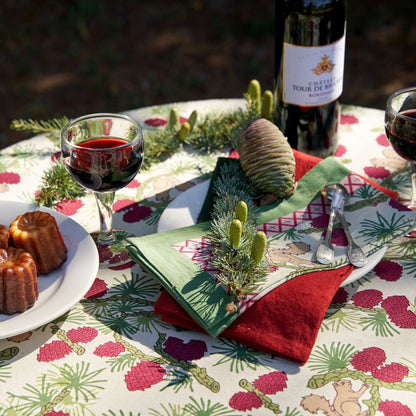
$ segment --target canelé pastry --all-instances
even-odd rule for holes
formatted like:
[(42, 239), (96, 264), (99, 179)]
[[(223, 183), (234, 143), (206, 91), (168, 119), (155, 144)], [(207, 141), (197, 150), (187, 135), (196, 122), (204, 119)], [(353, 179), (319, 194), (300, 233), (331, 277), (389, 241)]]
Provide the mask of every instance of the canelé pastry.
[(13, 314), (18, 312), (22, 312), (31, 307), (35, 302), (38, 296), (38, 285), (36, 265), (31, 255), (23, 250), (12, 247), (4, 249), (0, 249), (0, 313), (9, 314)]
[(31, 254), (36, 264), (38, 274), (47, 274), (60, 267), (67, 257), (67, 249), (64, 242), (55, 219), (53, 216), (46, 212), (40, 211), (27, 212), (17, 217), (10, 225), (9, 230), (13, 247), (22, 248)]
[(9, 232), (6, 226), (0, 224), (0, 248), (7, 248), (8, 246), (9, 236)]

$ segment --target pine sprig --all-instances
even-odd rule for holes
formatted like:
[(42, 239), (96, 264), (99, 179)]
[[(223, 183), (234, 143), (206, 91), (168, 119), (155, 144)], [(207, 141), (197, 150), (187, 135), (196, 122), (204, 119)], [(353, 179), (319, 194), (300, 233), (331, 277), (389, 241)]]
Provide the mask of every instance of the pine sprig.
[[(232, 303), (226, 306), (228, 311), (235, 312), (239, 303), (259, 288), (259, 283), (263, 282), (268, 273), (267, 263), (264, 258), (258, 262), (253, 259), (253, 243), (257, 235), (256, 225), (258, 217), (258, 210), (254, 202), (255, 193), (245, 178), (241, 170), (233, 166), (224, 165), (218, 177), (214, 183), (214, 205), (212, 211), (212, 218), (210, 231), (207, 236), (210, 240), (212, 245), (212, 258), (211, 263), (218, 271), (216, 277), (219, 283), (226, 287), (232, 297)], [(236, 217), (237, 207), (243, 200), (247, 207), (247, 218), (241, 222), (241, 239), (236, 247), (235, 245), (230, 230)]]
[(41, 181), (41, 187), (39, 191), (36, 195), (36, 204), (40, 206), (53, 207), (57, 202), (65, 200), (72, 200), (77, 199), (83, 196), (85, 192), (83, 188), (78, 185), (72, 178), (66, 170), (62, 162), (58, 160), (50, 169), (45, 171)]

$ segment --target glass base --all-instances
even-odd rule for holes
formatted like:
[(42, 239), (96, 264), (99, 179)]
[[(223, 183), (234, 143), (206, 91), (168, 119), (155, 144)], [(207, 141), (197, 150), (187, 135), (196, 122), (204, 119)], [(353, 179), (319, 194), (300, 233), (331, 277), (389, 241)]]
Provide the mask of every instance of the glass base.
[(99, 256), (99, 268), (116, 268), (128, 264), (132, 261), (128, 254), (124, 241), (128, 234), (125, 230), (113, 229), (112, 234), (114, 238), (104, 242), (100, 241), (100, 232), (91, 233), (91, 236), (96, 244)]

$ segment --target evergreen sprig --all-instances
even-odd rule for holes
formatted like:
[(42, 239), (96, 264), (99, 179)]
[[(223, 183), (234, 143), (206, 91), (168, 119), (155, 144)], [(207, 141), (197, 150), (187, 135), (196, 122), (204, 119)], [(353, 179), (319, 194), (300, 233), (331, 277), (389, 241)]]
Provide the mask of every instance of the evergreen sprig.
[(85, 194), (85, 190), (76, 183), (69, 174), (61, 161), (60, 160), (53, 164), (51, 168), (45, 171), (42, 177), (40, 190), (36, 195), (35, 203), (40, 206), (53, 207), (57, 202), (65, 200), (73, 200), (79, 198)]
[[(214, 183), (214, 201), (210, 231), (207, 236), (210, 240), (212, 245), (212, 257), (211, 264), (218, 270), (216, 277), (219, 283), (226, 287), (232, 298), (232, 302), (226, 308), (231, 312), (235, 312), (239, 303), (259, 288), (259, 283), (263, 282), (268, 273), (267, 263), (264, 258), (264, 252), (267, 247), (262, 248), (261, 260), (257, 261), (253, 253), (253, 243), (255, 243), (257, 232), (256, 225), (259, 214), (254, 201), (256, 194), (248, 183), (240, 169), (235, 166), (224, 165), (220, 170), (219, 176)], [(233, 235), (234, 222), (238, 214), (238, 206), (243, 202), (246, 206), (247, 214), (245, 220), (237, 220), (241, 225), (241, 239), (236, 246)]]

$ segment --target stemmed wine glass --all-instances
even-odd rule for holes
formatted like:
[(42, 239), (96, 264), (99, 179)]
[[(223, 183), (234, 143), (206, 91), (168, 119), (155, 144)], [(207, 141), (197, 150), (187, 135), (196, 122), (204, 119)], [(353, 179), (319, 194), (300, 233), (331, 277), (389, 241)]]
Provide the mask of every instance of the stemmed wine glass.
[[(410, 162), (411, 168), (411, 199), (407, 204), (410, 209), (416, 210), (416, 86), (397, 91), (388, 98), (386, 106), (385, 117), (385, 129), (387, 137), (391, 145), (398, 155)], [(407, 237), (416, 237), (416, 230), (413, 230)]]
[(134, 120), (125, 115), (101, 113), (82, 116), (71, 121), (61, 130), (61, 147), (63, 163), (70, 175), (83, 187), (93, 192), (97, 203), (100, 220), (100, 232), (92, 235), (97, 245), (100, 259), (100, 267), (115, 266), (129, 261), (125, 254), (112, 255), (109, 247), (117, 241), (112, 225), (113, 212), (112, 208), (115, 196), (115, 192), (131, 182), (139, 171), (142, 165), (144, 149), (142, 129)]

